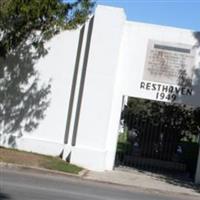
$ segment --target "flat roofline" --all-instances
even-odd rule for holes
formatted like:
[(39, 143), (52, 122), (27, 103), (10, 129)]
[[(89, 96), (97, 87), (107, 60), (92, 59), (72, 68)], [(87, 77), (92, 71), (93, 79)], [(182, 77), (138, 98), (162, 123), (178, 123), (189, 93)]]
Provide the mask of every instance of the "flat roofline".
[(190, 29), (176, 27), (172, 26), (162, 25), (149, 23), (136, 21), (128, 21), (128, 20), (124, 23), (128, 24), (132, 24), (136, 25), (147, 26), (160, 29), (162, 28), (163, 29), (174, 30), (183, 31), (188, 33), (192, 33), (197, 32), (197, 31)]
[[(125, 12), (124, 8), (120, 7), (108, 6), (109, 5), (98, 4), (96, 7), (96, 9), (108, 9), (113, 10), (119, 12), (121, 12), (125, 20), (126, 18), (127, 20), (127, 16)], [(94, 14), (95, 16), (95, 11)]]
[(124, 8), (115, 6), (104, 5), (102, 4), (97, 4), (96, 8), (100, 7), (98, 8), (108, 9), (117, 10), (123, 13), (126, 20), (125, 19), (125, 23), (129, 24), (133, 24), (142, 25), (148, 26), (156, 28), (161, 28), (179, 31), (183, 31), (188, 33), (189, 32), (197, 32), (199, 31), (195, 30), (184, 28), (174, 26), (166, 25), (156, 24), (145, 22), (137, 21), (133, 21), (127, 20), (127, 16), (125, 11)]

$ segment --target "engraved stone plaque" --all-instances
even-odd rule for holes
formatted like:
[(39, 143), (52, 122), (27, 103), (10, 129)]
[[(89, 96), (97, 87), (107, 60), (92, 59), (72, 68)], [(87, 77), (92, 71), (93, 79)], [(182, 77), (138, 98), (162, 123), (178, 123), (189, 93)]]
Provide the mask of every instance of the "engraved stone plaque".
[(147, 51), (145, 66), (144, 70), (143, 79), (146, 80), (156, 82), (166, 83), (180, 85), (187, 85), (187, 86), (191, 85), (194, 68), (195, 49), (192, 46), (180, 44), (174, 44), (161, 42), (157, 41), (149, 40)]

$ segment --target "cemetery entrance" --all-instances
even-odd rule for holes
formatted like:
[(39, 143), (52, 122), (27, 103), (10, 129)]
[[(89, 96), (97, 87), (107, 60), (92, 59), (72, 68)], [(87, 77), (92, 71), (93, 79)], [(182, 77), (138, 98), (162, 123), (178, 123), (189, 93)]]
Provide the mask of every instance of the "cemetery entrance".
[(142, 170), (167, 174), (188, 178), (194, 178), (198, 154), (199, 126), (199, 116), (200, 110), (192, 107), (183, 105), (133, 98), (128, 98), (128, 102), (123, 108), (121, 116), (120, 129), (118, 141), (116, 157), (116, 166), (131, 167)]

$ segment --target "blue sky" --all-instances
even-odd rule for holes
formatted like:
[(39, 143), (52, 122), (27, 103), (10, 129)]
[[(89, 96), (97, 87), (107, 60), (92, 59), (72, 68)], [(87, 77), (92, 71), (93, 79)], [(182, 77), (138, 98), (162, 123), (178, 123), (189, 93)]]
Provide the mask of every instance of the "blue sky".
[(145, 22), (150, 23), (162, 25), (171, 26), (190, 29), (200, 31), (200, 0), (97, 0), (97, 4), (106, 5), (124, 8), (128, 20), (133, 21)]

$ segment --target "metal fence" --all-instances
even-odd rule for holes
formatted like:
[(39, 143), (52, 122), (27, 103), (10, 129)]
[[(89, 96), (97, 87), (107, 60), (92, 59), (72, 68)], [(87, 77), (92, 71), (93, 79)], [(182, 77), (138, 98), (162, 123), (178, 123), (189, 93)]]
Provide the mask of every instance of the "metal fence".
[(155, 124), (150, 118), (141, 118), (132, 113), (125, 117), (127, 118), (121, 121), (123, 127), (123, 131), (119, 133), (119, 137), (118, 141), (116, 159), (116, 166), (124, 166), (136, 168), (140, 170), (145, 170), (153, 172), (176, 174), (177, 175), (194, 177), (198, 152), (198, 136), (190, 134), (192, 139), (189, 140), (183, 137), (183, 134), (173, 126), (170, 126), (165, 123), (158, 120)]

